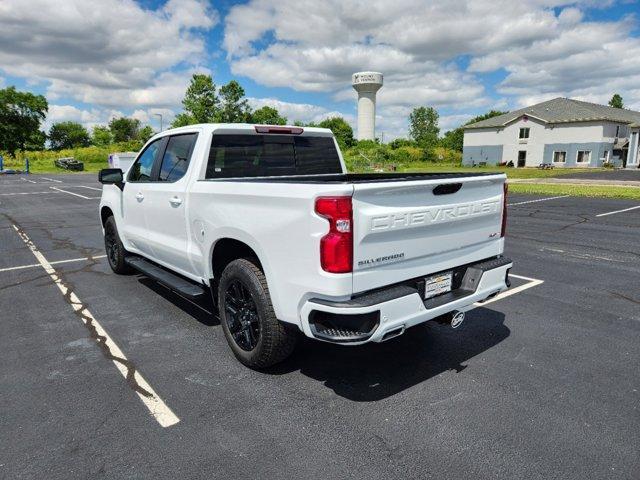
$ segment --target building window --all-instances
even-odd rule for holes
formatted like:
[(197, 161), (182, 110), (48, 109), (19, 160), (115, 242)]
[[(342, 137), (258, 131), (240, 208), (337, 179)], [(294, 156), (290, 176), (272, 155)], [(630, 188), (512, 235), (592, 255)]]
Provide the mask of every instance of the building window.
[(578, 151), (577, 154), (577, 163), (590, 163), (590, 159), (591, 151)]
[(616, 126), (616, 130), (615, 137), (619, 137), (620, 130), (620, 126), (618, 126), (620, 125)]
[(553, 162), (556, 163), (565, 163), (566, 161), (566, 151), (555, 151), (553, 154)]
[(530, 128), (520, 128), (519, 131), (519, 139), (524, 140), (528, 139), (530, 135)]

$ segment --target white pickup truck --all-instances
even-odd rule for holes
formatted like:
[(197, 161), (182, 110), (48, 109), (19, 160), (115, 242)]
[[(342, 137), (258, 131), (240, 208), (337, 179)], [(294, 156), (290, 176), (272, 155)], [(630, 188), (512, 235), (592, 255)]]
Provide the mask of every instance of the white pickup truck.
[(503, 255), (506, 212), (506, 175), (487, 173), (348, 174), (332, 131), (316, 128), (259, 126), (239, 124), (201, 124), (161, 132), (146, 143), (125, 177), (120, 169), (103, 169), (98, 177), (104, 185), (99, 210), (109, 264), (115, 273), (141, 272), (189, 299), (211, 293), (228, 343), (238, 360), (251, 368), (263, 368), (281, 361), (291, 353), (301, 332), (309, 338), (346, 345), (385, 341), (403, 333), (407, 328), (433, 319), (446, 320), (455, 328), (474, 304), (508, 289), (508, 273), (513, 263)]

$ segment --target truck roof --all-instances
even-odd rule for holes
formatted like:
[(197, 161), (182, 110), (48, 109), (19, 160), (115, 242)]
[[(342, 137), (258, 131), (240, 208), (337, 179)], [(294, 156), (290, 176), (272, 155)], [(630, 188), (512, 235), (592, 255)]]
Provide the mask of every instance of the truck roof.
[(312, 127), (304, 127), (292, 125), (267, 125), (259, 124), (237, 123), (201, 123), (165, 130), (157, 134), (157, 136), (164, 135), (171, 133), (192, 130), (196, 128), (206, 131), (224, 130), (227, 133), (238, 133), (236, 134), (255, 132), (255, 127), (268, 127), (276, 129), (303, 129), (300, 135), (331, 136), (333, 135), (331, 130), (326, 128)]

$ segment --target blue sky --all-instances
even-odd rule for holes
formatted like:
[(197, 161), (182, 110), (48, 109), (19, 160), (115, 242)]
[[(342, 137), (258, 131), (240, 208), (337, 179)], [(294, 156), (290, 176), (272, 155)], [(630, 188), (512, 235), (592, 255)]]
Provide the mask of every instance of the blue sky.
[(621, 93), (628, 107), (640, 110), (640, 5), (635, 1), (616, 1), (492, 0), (453, 0), (446, 2), (359, 0), (281, 0), (217, 1), (195, 0), (65, 0), (63, 9), (55, 0), (33, 0), (27, 10), (21, 0), (4, 0), (0, 15), (0, 85), (12, 85), (46, 95), (51, 106), (48, 121), (77, 120), (90, 127), (117, 115), (130, 115), (157, 127), (156, 113), (161, 113), (167, 122), (181, 109), (180, 100), (192, 72), (211, 73), (219, 86), (234, 78), (242, 84), (253, 106), (274, 105), (291, 120), (312, 121), (339, 114), (354, 124), (356, 96), (350, 86), (350, 73), (361, 70), (377, 70), (385, 74), (385, 85), (379, 94), (378, 133), (385, 132), (386, 139), (407, 135), (407, 115), (414, 106), (433, 105), (439, 110), (443, 130), (455, 127), (475, 115), (494, 109), (511, 109), (562, 95), (605, 104), (614, 92)]

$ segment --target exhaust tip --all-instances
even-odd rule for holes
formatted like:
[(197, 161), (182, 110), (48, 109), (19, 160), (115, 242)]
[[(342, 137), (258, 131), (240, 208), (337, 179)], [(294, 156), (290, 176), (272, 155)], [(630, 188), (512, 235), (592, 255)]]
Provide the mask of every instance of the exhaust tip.
[(381, 341), (385, 341), (396, 337), (404, 333), (405, 327), (404, 325), (401, 326), (396, 328), (385, 333), (382, 338)]
[(465, 316), (465, 312), (455, 312), (452, 317), (451, 322), (451, 327), (454, 329), (458, 328), (464, 322)]
[(435, 318), (434, 321), (440, 324), (447, 325), (454, 329), (458, 328), (464, 322), (465, 316), (465, 312), (459, 311), (454, 311), (447, 313)]

